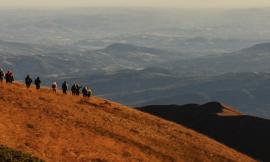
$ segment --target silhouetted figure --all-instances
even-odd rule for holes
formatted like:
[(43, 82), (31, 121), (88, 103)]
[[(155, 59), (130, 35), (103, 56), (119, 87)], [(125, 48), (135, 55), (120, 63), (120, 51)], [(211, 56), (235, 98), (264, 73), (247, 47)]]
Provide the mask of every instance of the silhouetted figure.
[(32, 84), (32, 80), (30, 76), (31, 75), (27, 75), (25, 79), (25, 83), (27, 88), (30, 88), (31, 84)]
[(41, 81), (39, 77), (38, 76), (35, 80), (36, 89), (39, 90), (41, 87)]
[(67, 94), (68, 86), (67, 82), (65, 80), (62, 85), (62, 88), (63, 94)]
[(52, 89), (55, 94), (57, 91), (57, 84), (58, 83), (54, 82), (52, 84)]
[(3, 85), (3, 81), (5, 77), (5, 73), (3, 69), (1, 67), (0, 72), (0, 76), (1, 88)]
[(77, 84), (76, 85), (76, 95), (79, 96), (80, 96), (80, 90), (82, 87)]
[(12, 72), (11, 71), (7, 71), (7, 73), (5, 75), (6, 83), (12, 83), (14, 81), (14, 77)]
[(76, 95), (77, 89), (77, 84), (76, 83), (72, 85), (71, 89), (72, 95)]
[(82, 90), (83, 97), (89, 97), (87, 98), (91, 97), (92, 93), (92, 92), (86, 85)]

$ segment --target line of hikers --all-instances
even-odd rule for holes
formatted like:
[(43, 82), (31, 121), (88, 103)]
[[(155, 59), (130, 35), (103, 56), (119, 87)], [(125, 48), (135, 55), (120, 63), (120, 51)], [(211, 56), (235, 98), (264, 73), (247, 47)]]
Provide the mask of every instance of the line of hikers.
[[(83, 87), (78, 85), (77, 83), (74, 83), (71, 88), (72, 95), (80, 96), (80, 89), (82, 89), (82, 93), (84, 97), (90, 97), (92, 96), (92, 92), (91, 89), (86, 86)], [(8, 70), (6, 74), (3, 69), (0, 69), (0, 77), (1, 87), (5, 78), (6, 79), (6, 83), (11, 83), (14, 81), (14, 77), (12, 72)], [(30, 88), (33, 81), (29, 74), (27, 75), (25, 79), (25, 84), (27, 88)], [(34, 81), (37, 91), (38, 90), (41, 88), (41, 82), (42, 84), (40, 77), (37, 77)], [(63, 94), (67, 94), (68, 88), (68, 84), (65, 80), (62, 84), (62, 90)], [(52, 89), (55, 94), (57, 91), (57, 87), (58, 87), (56, 82), (53, 82), (51, 86)]]
[(14, 77), (12, 72), (11, 71), (7, 71), (6, 74), (3, 69), (0, 69), (0, 81), (2, 86), (2, 81), (3, 83), (4, 79), (6, 79), (6, 83), (12, 83), (14, 81)]

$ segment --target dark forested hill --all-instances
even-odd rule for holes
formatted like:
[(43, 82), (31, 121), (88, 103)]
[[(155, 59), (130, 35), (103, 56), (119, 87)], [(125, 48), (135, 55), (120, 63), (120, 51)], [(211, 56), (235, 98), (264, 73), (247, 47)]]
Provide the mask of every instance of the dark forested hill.
[(261, 161), (269, 161), (270, 159), (269, 155), (268, 148), (270, 144), (269, 140), (270, 132), (270, 120), (265, 119), (252, 116), (244, 115), (229, 107), (215, 102), (202, 105), (192, 104), (179, 106), (175, 105), (151, 106), (147, 106), (139, 109), (140, 110), (163, 118), (186, 126), (204, 134), (239, 151), (249, 155)]

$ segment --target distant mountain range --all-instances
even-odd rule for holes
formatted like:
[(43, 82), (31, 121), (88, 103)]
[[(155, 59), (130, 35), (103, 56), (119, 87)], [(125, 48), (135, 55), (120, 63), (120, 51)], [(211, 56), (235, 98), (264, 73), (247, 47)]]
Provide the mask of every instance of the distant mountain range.
[(87, 51), (80, 51), (75, 48), (53, 47), (12, 42), (0, 41), (0, 64), (6, 69), (11, 69), (16, 72), (15, 78), (19, 80), (23, 80), (26, 74), (31, 74), (33, 77), (39, 75), (42, 79), (44, 84), (51, 84), (52, 81), (56, 80), (60, 82), (67, 80), (70, 84), (77, 82), (91, 86), (96, 94), (134, 107), (155, 104), (183, 104), (192, 102), (201, 103), (217, 100), (228, 104), (238, 108), (245, 113), (270, 118), (269, 108), (270, 104), (270, 76), (268, 72), (270, 71), (270, 43), (263, 43), (231, 53), (220, 54), (204, 56), (192, 56), (188, 53), (172, 52), (165, 50), (120, 43), (113, 44), (103, 49)]
[(171, 60), (181, 59), (189, 56), (179, 53), (151, 48), (141, 47), (128, 44), (113, 44), (104, 49), (92, 51), (79, 51), (74, 48), (54, 47), (45, 46), (12, 42), (0, 41), (0, 63), (4, 68), (14, 70), (18, 79), (22, 79), (27, 74), (39, 75), (46, 78), (50, 79), (69, 76), (78, 76), (82, 77), (88, 75), (105, 72), (106, 73), (116, 72), (120, 70), (129, 69), (134, 70), (147, 68), (158, 64), (167, 62)]
[(251, 47), (240, 50), (236, 52), (228, 53), (221, 54), (191, 59), (185, 60), (177, 60), (168, 64), (164, 65), (171, 68), (176, 71), (181, 75), (218, 75), (226, 73), (232, 73), (255, 72), (270, 72), (270, 43), (261, 43), (263, 44), (258, 44)]

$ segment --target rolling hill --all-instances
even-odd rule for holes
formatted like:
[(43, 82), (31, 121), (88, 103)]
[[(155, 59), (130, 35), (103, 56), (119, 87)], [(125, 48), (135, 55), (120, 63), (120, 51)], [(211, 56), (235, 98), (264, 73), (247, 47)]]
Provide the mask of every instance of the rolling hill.
[(245, 115), (239, 112), (234, 109), (224, 105), (216, 102), (213, 102), (202, 105), (192, 104), (180, 106), (175, 105), (171, 105), (149, 106), (141, 108), (140, 110), (186, 126), (206, 135), (220, 142), (225, 144), (230, 147), (249, 155), (258, 160), (263, 161), (270, 161), (269, 153), (268, 148), (270, 144), (269, 140), (270, 132), (270, 120), (265, 119), (252, 116)]
[(194, 131), (177, 124), (163, 120), (153, 116), (107, 100), (95, 97), (88, 100), (69, 95), (55, 94), (45, 88), (40, 91), (33, 89), (27, 89), (22, 85), (17, 83), (13, 85), (6, 85), (0, 89), (0, 143), (9, 147), (26, 152), (45, 160), (49, 162), (64, 161), (82, 162), (87, 161), (97, 161), (101, 162), (114, 161), (160, 161), (164, 162), (169, 161), (175, 161), (179, 162), (183, 161), (221, 161), (219, 162), (235, 161), (244, 162), (255, 161), (247, 156), (238, 152)]
[(202, 74), (211, 76), (215, 75), (219, 75), (227, 73), (235, 73), (258, 72), (269, 72), (270, 68), (269, 65), (270, 61), (269, 60), (270, 54), (270, 43), (268, 42), (266, 43), (262, 43), (256, 44), (250, 47), (246, 48), (233, 52), (221, 54), (211, 55), (204, 57), (200, 57), (192, 59), (184, 60), (176, 60), (172, 62), (166, 63), (163, 65), (173, 69), (182, 75), (198, 75)]

